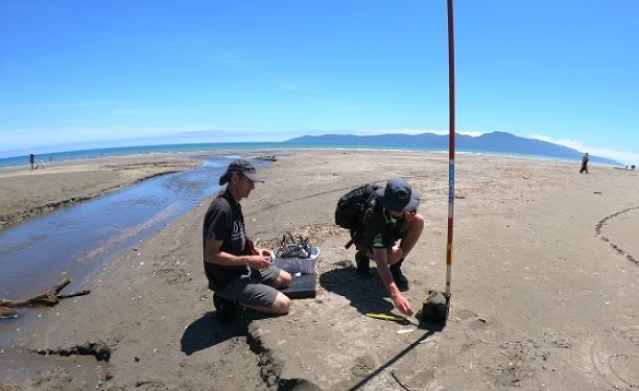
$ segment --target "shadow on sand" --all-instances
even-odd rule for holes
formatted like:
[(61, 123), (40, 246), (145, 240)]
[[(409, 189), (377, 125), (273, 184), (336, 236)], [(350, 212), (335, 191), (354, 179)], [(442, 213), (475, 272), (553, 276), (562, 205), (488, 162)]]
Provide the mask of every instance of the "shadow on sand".
[[(230, 318), (222, 318), (217, 315), (215, 311), (206, 313), (187, 327), (181, 339), (181, 351), (187, 355), (191, 355), (197, 352), (208, 348), (232, 338), (246, 336), (247, 342), (252, 350), (259, 353), (260, 349), (256, 340), (250, 337), (248, 329), (251, 322), (255, 320), (269, 318), (274, 316), (246, 309), (238, 309), (234, 315)], [(277, 391), (322, 391), (322, 389), (309, 380), (301, 378), (288, 379), (280, 378), (274, 383)]]
[[(370, 274), (366, 276), (357, 275), (353, 267), (344, 267), (346, 268), (334, 269), (324, 273), (319, 277), (320, 285), (326, 290), (340, 295), (348, 299), (351, 306), (364, 315), (368, 313), (377, 313), (390, 315), (394, 313), (400, 315), (390, 300), (388, 292), (378, 275), (375, 268), (372, 268)], [(408, 322), (414, 324), (421, 329), (437, 332), (443, 330), (443, 325), (441, 325), (418, 321), (416, 318), (411, 319), (407, 318)], [(421, 310), (421, 302), (418, 307), (412, 307), (415, 312)]]
[(375, 268), (371, 268), (371, 274), (365, 277), (357, 275), (353, 267), (345, 267), (347, 268), (334, 269), (324, 273), (320, 276), (319, 281), (321, 286), (328, 291), (338, 294), (348, 299), (352, 307), (364, 315), (368, 312), (390, 314), (394, 308), (393, 304), (389, 300), (389, 294), (378, 276)]
[[(389, 295), (378, 276), (375, 269), (371, 269), (371, 275), (364, 277), (358, 276), (353, 267), (330, 270), (320, 276), (320, 283), (323, 288), (347, 298), (352, 306), (364, 315), (368, 312), (390, 314), (394, 307), (388, 299)], [(432, 335), (443, 330), (443, 325), (419, 322), (414, 318), (411, 322), (420, 329), (425, 330), (425, 333), (397, 354), (381, 365), (348, 389), (350, 391), (361, 389), (368, 382), (379, 375)], [(417, 311), (420, 308), (413, 308)]]
[(255, 320), (264, 319), (273, 316), (246, 309), (238, 309), (231, 318), (223, 319), (214, 311), (207, 312), (188, 326), (185, 330), (180, 342), (181, 344), (181, 351), (188, 355), (213, 346), (235, 337), (244, 336), (248, 336), (248, 327), (251, 321)]
[[(320, 275), (319, 280), (321, 286), (328, 291), (338, 294), (348, 299), (350, 303), (356, 310), (364, 315), (369, 312), (390, 314), (394, 307), (388, 299), (388, 293), (376, 273), (374, 268), (368, 277), (362, 277), (357, 275), (352, 267), (330, 270)], [(231, 321), (220, 319), (215, 312), (208, 312), (187, 327), (181, 339), (181, 351), (189, 355), (208, 348), (232, 338), (248, 335), (248, 327), (251, 321), (271, 317), (249, 310), (243, 310), (237, 314), (235, 320)], [(432, 335), (442, 330), (441, 326), (425, 323), (417, 324), (416, 320), (410, 320), (421, 329), (426, 330), (424, 334), (352, 386), (347, 390), (357, 390), (389, 368), (422, 342)], [(304, 379), (280, 379), (278, 390), (322, 390), (318, 386)]]

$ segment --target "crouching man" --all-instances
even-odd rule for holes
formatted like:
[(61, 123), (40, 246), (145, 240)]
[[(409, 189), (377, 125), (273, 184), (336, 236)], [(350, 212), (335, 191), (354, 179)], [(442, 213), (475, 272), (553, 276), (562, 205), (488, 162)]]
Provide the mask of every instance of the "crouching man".
[[(395, 178), (388, 180), (385, 188), (377, 189), (375, 197), (364, 210), (362, 218), (364, 230), (357, 233), (354, 240), (357, 251), (355, 257), (358, 275), (367, 275), (369, 271), (369, 259), (375, 259), (378, 273), (392, 300), (394, 305), (399, 311), (408, 316), (413, 315), (413, 310), (409, 302), (400, 292), (409, 289), (409, 284), (401, 269), (404, 259), (411, 251), (420, 237), (424, 227), (424, 217), (417, 213), (420, 197), (406, 180), (401, 178)], [(399, 239), (400, 245), (396, 245)]]

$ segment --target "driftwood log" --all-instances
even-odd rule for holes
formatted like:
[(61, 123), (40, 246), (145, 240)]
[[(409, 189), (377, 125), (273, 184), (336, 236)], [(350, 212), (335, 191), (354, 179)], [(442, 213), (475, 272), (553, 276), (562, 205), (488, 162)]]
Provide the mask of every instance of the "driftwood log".
[(17, 315), (17, 310), (14, 308), (32, 306), (49, 306), (49, 307), (57, 305), (61, 299), (89, 294), (91, 290), (84, 290), (66, 295), (60, 295), (59, 292), (71, 282), (71, 279), (67, 277), (55, 285), (43, 294), (28, 299), (20, 300), (12, 300), (0, 299), (0, 318), (13, 317)]

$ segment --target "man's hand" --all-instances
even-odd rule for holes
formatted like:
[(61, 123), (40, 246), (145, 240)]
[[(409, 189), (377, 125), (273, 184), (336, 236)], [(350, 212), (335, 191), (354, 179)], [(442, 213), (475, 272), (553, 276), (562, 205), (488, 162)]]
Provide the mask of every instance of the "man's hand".
[(272, 261), (272, 253), (270, 250), (266, 249), (256, 249), (257, 253), (266, 259), (270, 261)]
[(407, 316), (412, 316), (414, 312), (408, 300), (400, 293), (390, 296), (396, 308), (402, 313)]
[(388, 256), (387, 251), (402, 251), (398, 246), (392, 250), (382, 249), (373, 249), (373, 253), (379, 275), (382, 281), (387, 288), (394, 305), (402, 313), (407, 316), (412, 316), (414, 312), (409, 302), (401, 293), (393, 279), (387, 262)]
[(259, 251), (260, 255), (250, 255), (246, 257), (246, 261), (248, 266), (259, 271), (266, 269), (272, 265), (272, 260), (270, 252), (266, 251)]

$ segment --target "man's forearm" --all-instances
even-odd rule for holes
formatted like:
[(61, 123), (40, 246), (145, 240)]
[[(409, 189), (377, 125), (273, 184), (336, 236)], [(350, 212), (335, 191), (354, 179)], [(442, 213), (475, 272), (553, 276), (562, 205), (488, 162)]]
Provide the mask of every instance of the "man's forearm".
[(392, 298), (401, 292), (396, 285), (391, 273), (389, 267), (388, 263), (384, 257), (376, 257), (375, 260), (377, 267), (378, 273), (382, 282), (388, 291), (391, 297)]
[(215, 264), (225, 266), (244, 266), (248, 264), (246, 256), (239, 256), (235, 255), (225, 252), (218, 252), (218, 253), (210, 255), (206, 257), (205, 261)]

